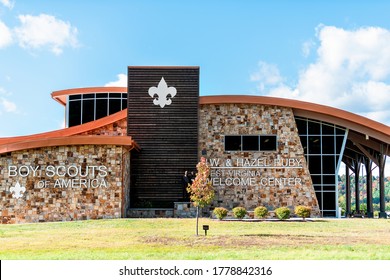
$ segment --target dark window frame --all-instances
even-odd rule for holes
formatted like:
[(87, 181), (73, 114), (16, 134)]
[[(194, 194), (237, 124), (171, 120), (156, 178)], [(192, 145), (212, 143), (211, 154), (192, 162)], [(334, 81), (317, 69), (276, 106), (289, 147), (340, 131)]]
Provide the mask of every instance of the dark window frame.
[[(229, 135), (224, 135), (224, 151), (227, 152), (274, 152), (278, 151), (278, 138), (276, 134), (253, 135), (248, 134), (242, 135), (235, 135), (227, 134)], [(258, 139), (258, 148), (256, 149), (246, 149), (244, 146), (244, 138), (246, 137), (257, 137)], [(274, 143), (274, 148), (270, 149), (270, 148), (266, 149), (262, 149), (261, 144), (262, 137), (274, 137), (275, 139)], [(241, 137), (239, 146), (235, 145), (236, 146), (237, 146), (235, 149), (228, 147), (227, 146), (227, 138), (229, 138), (230, 137), (235, 137), (233, 138)], [(232, 145), (230, 141), (233, 139), (229, 139), (229, 143), (228, 146)]]
[[(67, 108), (66, 117), (67, 127), (70, 127), (86, 123), (90, 121), (94, 121), (101, 118), (118, 112), (127, 108), (127, 93), (110, 93), (90, 93), (73, 95), (69, 95), (67, 99)], [(105, 116), (98, 117), (103, 114), (97, 114), (97, 109), (102, 110), (96, 103), (102, 104), (101, 100), (105, 100), (107, 113)], [(86, 108), (83, 102), (87, 102), (93, 105), (93, 119), (91, 117), (91, 110), (88, 110), (89, 114), (89, 117), (84, 116), (83, 106), (85, 110)], [(74, 105), (78, 104), (80, 109), (75, 110)], [(110, 108), (110, 100), (112, 103)], [(116, 106), (112, 106), (115, 102)], [(80, 119), (80, 121), (77, 120)]]

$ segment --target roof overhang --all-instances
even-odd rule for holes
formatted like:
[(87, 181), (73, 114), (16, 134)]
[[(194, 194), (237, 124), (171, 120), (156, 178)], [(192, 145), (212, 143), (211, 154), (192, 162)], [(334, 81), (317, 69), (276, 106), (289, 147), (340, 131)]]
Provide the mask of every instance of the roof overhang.
[(65, 106), (67, 101), (67, 96), (72, 95), (83, 94), (98, 93), (127, 93), (127, 87), (87, 87), (85, 88), (75, 88), (63, 90), (55, 91), (53, 91), (51, 95), (54, 100)]
[(39, 148), (44, 147), (63, 146), (86, 145), (113, 145), (124, 146), (130, 149), (139, 149), (138, 145), (134, 142), (130, 136), (105, 136), (90, 135), (86, 136), (77, 136), (55, 137), (36, 139), (21, 141), (0, 145), (0, 154), (29, 149)]
[(83, 135), (88, 132), (105, 126), (126, 118), (127, 114), (127, 109), (121, 111), (98, 120), (72, 127), (49, 132), (31, 135), (15, 137), (0, 138), (0, 154), (15, 151), (44, 147), (57, 146), (80, 145), (90, 144), (95, 145), (114, 145), (125, 146), (131, 149), (141, 150), (139, 146), (130, 136), (116, 136), (94, 135)]
[(105, 126), (126, 118), (127, 114), (127, 109), (124, 110), (100, 119), (94, 121), (79, 125), (63, 129), (47, 132), (36, 134), (24, 136), (10, 137), (4, 138), (0, 138), (0, 145), (13, 142), (20, 141), (26, 141), (36, 139), (48, 138), (57, 137), (62, 137), (82, 134), (95, 129)]
[(284, 107), (291, 108), (293, 111), (295, 116), (305, 117), (332, 123), (344, 127), (380, 141), (388, 145), (390, 144), (390, 127), (381, 123), (372, 120), (356, 114), (328, 106), (296, 100), (282, 98), (259, 96), (235, 95), (221, 95), (217, 96), (204, 96), (200, 97), (200, 105), (213, 104), (253, 104)]

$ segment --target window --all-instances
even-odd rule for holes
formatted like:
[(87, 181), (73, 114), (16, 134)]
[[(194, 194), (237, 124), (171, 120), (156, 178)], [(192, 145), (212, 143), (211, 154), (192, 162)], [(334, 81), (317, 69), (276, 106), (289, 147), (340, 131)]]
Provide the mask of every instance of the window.
[(309, 143), (309, 154), (321, 154), (321, 137), (319, 136), (310, 136), (308, 137)]
[(336, 196), (335, 192), (323, 192), (323, 210), (332, 210), (336, 209)]
[(321, 175), (321, 156), (319, 155), (312, 155), (314, 156), (309, 156), (308, 162), (309, 166), (310, 173), (313, 174), (311, 175), (317, 174)]
[(319, 204), (323, 216), (336, 216), (337, 186), (338, 184), (337, 173), (340, 156), (343, 152), (343, 144), (345, 140), (346, 134), (345, 128), (339, 127), (333, 124), (320, 121), (297, 117), (296, 122), (301, 141), (311, 176), (314, 188)]
[(334, 140), (334, 136), (322, 136), (322, 154), (335, 154), (335, 152), (334, 147), (335, 149)]
[(242, 150), (245, 151), (258, 151), (259, 149), (259, 137), (257, 136), (242, 136), (242, 143), (243, 141)]
[(95, 118), (94, 114), (95, 110), (95, 100), (93, 99), (89, 100), (83, 100), (82, 123), (86, 123), (94, 120)]
[(225, 139), (225, 151), (277, 151), (277, 135), (229, 135), (224, 137)]
[(323, 124), (322, 127), (322, 135), (333, 135), (335, 134), (334, 130), (334, 126), (330, 126), (330, 125)]
[(267, 135), (265, 136), (260, 136), (260, 150), (263, 151), (276, 151), (277, 147), (276, 135)]
[[(69, 102), (68, 107), (68, 125), (69, 127), (81, 124), (81, 113), (82, 111), (81, 100), (77, 100), (75, 101)], [(70, 105), (71, 102), (71, 107)]]
[(307, 135), (307, 122), (305, 120), (297, 119), (296, 118), (296, 123), (298, 130), (299, 134), (302, 135)]
[(107, 116), (108, 114), (108, 100), (106, 99), (97, 99), (96, 102), (96, 119), (99, 119)]
[(120, 111), (121, 109), (121, 100), (119, 99), (110, 99), (109, 102), (109, 115), (113, 114)]
[(76, 95), (70, 95), (68, 98), (67, 110), (68, 115), (67, 119), (68, 127), (71, 127), (99, 119), (115, 113), (127, 108), (127, 93), (90, 93), (92, 94)]
[(312, 122), (308, 122), (308, 135), (320, 135), (321, 131), (321, 124), (317, 122), (311, 121)]
[(69, 100), (80, 100), (82, 97), (82, 95), (70, 95), (69, 98)]
[(225, 151), (241, 151), (241, 136), (225, 136)]

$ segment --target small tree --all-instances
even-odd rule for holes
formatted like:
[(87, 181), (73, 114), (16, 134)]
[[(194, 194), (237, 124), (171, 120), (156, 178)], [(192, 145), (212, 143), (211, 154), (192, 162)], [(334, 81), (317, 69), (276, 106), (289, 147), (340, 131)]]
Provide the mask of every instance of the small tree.
[(259, 206), (254, 209), (254, 215), (258, 218), (264, 218), (266, 217), (268, 213), (268, 209), (266, 207), (262, 206)]
[(196, 235), (198, 235), (199, 213), (199, 208), (202, 208), (210, 204), (213, 200), (215, 195), (213, 187), (210, 180), (208, 180), (210, 172), (210, 167), (208, 166), (204, 157), (202, 157), (200, 162), (196, 165), (197, 171), (196, 176), (192, 184), (188, 186), (187, 191), (189, 192), (191, 201), (193, 201), (195, 206), (197, 207), (196, 220)]
[(311, 208), (307, 206), (306, 206), (301, 205), (296, 207), (294, 212), (296, 212), (294, 213), (300, 217), (302, 217), (304, 221), (306, 220), (304, 219), (310, 217), (311, 213)]

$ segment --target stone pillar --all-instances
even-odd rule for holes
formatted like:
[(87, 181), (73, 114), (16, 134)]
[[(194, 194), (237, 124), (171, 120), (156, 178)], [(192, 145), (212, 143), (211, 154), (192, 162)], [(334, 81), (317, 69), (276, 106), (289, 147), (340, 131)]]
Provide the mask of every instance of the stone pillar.
[(346, 166), (346, 217), (349, 217), (351, 214), (351, 197), (350, 182), (350, 178), (349, 169), (347, 165)]

